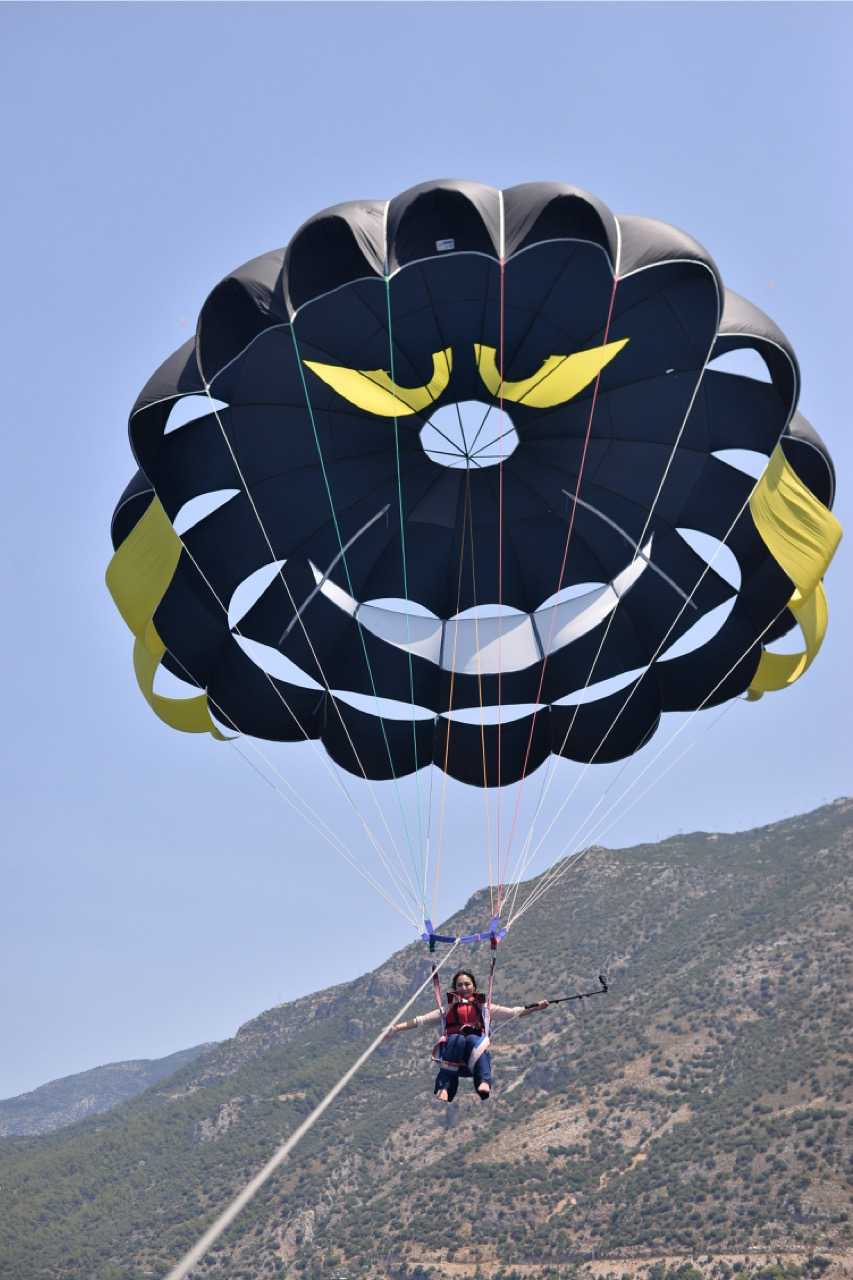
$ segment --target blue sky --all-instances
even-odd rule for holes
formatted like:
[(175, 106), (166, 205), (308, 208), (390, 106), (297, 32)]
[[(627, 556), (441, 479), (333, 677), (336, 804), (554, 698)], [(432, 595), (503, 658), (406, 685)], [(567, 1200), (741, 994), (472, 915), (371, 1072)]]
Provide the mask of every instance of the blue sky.
[[(793, 340), (803, 370), (802, 410), (831, 445), (839, 475), (838, 516), (850, 527), (849, 322), (842, 310), (849, 269), (851, 87), (844, 61), (853, 31), (848, 5), (515, 4), (353, 5), (6, 5), (0, 9), (0, 94), (6, 195), (0, 205), (4, 259), (3, 327), (5, 688), (0, 995), (0, 1097), (109, 1060), (156, 1055), (232, 1033), (241, 1021), (277, 1002), (366, 970), (413, 935), (228, 747), (171, 733), (151, 715), (134, 687), (129, 638), (103, 587), (111, 509), (133, 468), (126, 436), (126, 414), (150, 371), (191, 333), (205, 294), (231, 267), (282, 243), (311, 212), (348, 198), (385, 197), (431, 176), (468, 177), (501, 186), (547, 177), (592, 190), (618, 212), (649, 214), (683, 227), (711, 249), (727, 284), (765, 309)], [(798, 687), (753, 706), (739, 704), (710, 732), (700, 716), (678, 742), (697, 741), (684, 760), (605, 835), (620, 846), (684, 830), (748, 828), (850, 792), (850, 539), (829, 570), (830, 631), (820, 660)], [(451, 786), (442, 903), (450, 910), (486, 881), (480, 797)], [(346, 815), (329, 798), (324, 774), (308, 751), (287, 747), (274, 756), (285, 775), (349, 835)], [(557, 830), (571, 834), (614, 774), (591, 771)], [(557, 793), (578, 775), (566, 764)]]

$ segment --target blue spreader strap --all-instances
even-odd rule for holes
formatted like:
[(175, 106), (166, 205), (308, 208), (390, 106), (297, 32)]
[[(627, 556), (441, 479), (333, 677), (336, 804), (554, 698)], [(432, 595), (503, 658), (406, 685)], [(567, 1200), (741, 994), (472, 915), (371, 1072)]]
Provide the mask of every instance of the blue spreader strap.
[(458, 937), (449, 935), (442, 935), (435, 933), (432, 921), (428, 919), (424, 921), (426, 932), (421, 934), (422, 940), (433, 946), (438, 942), (452, 944), (459, 942), (465, 944), (472, 944), (483, 941), (500, 940), (506, 936), (506, 928), (500, 926), (499, 916), (494, 916), (486, 930)]

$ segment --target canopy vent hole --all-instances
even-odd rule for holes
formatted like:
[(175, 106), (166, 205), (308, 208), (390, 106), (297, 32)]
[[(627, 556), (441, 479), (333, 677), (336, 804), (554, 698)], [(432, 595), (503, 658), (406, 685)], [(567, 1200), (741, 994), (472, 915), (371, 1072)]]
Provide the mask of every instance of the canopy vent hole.
[(438, 465), (460, 469), (481, 469), (498, 465), (512, 455), (519, 443), (519, 438), (508, 414), (500, 407), (476, 401), (465, 401), (442, 406), (434, 412), (420, 432), (420, 442), (427, 456)]

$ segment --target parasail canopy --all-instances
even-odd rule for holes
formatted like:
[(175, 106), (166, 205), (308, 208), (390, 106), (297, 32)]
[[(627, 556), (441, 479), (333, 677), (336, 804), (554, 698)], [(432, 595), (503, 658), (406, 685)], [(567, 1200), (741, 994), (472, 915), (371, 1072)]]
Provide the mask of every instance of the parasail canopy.
[[(177, 729), (290, 741), (318, 739), (341, 767), (371, 779), (399, 777), (433, 763), (466, 783), (489, 787), (522, 779), (553, 754), (584, 762), (621, 760), (652, 738), (663, 712), (689, 710), (783, 687), (800, 676), (820, 646), (828, 618), (821, 580), (841, 533), (831, 510), (835, 478), (827, 448), (796, 408), (800, 377), (791, 344), (766, 315), (724, 286), (710, 253), (685, 233), (654, 219), (614, 215), (598, 198), (561, 183), (532, 183), (502, 191), (468, 181), (437, 181), (417, 186), (391, 200), (346, 203), (311, 217), (287, 245), (235, 269), (213, 290), (201, 310), (195, 336), (165, 361), (143, 390), (130, 416), (130, 440), (138, 468), (114, 512), (108, 585), (135, 638), (134, 665), (140, 688), (159, 716)], [(184, 699), (165, 698), (153, 688), (159, 664), (202, 692)], [(714, 365), (743, 348), (758, 355), (767, 373), (759, 380)], [(806, 640), (802, 655), (769, 654), (766, 647), (798, 623)], [(770, 464), (759, 481), (732, 463), (732, 450), (761, 454)], [(720, 625), (691, 648), (686, 635), (712, 613)], [(191, 396), (199, 416), (172, 428), (172, 413)]]

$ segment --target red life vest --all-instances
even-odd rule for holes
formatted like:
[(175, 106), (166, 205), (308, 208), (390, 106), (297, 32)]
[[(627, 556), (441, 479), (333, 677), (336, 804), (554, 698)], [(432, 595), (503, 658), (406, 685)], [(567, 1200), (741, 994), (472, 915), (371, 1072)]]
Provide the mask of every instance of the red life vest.
[(445, 1017), (445, 1031), (447, 1035), (462, 1033), (481, 1035), (485, 1033), (485, 1027), (482, 1009), (484, 998), (480, 993), (474, 993), (471, 997), (461, 998), (454, 993), (448, 993), (448, 1005)]

